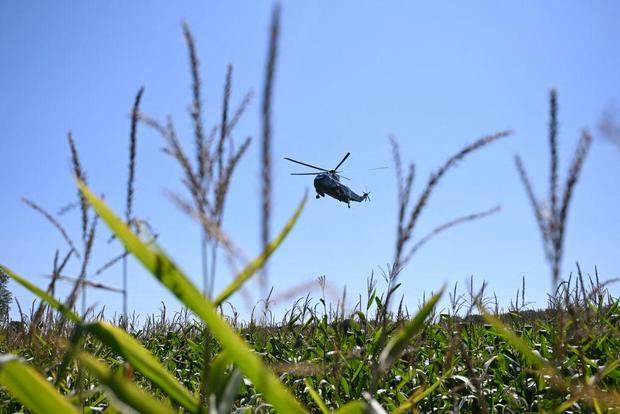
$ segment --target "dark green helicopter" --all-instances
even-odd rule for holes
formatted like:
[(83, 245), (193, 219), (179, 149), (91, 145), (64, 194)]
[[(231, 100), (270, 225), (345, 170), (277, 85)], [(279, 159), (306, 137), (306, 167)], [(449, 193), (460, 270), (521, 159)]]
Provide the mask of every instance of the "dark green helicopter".
[[(345, 185), (341, 183), (338, 169), (345, 161), (349, 157), (350, 153), (349, 151), (336, 167), (330, 170), (326, 169), (302, 162), (286, 157), (283, 159), (299, 164), (322, 171), (320, 172), (298, 173), (291, 173), (291, 175), (316, 175), (314, 181), (314, 185), (316, 192), (316, 198), (325, 197), (326, 194), (342, 202), (347, 204), (350, 209), (350, 201), (360, 202), (365, 201), (370, 201), (369, 192), (365, 192), (360, 196)], [(349, 179), (343, 176), (342, 178)]]

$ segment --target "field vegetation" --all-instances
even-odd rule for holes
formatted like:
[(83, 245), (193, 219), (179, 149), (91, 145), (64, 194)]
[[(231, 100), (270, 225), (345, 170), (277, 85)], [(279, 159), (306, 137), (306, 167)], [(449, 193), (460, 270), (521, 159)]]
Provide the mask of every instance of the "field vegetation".
[[(262, 254), (247, 261), (222, 229), (226, 198), (235, 168), (251, 144), (251, 138), (236, 142), (233, 129), (253, 99), (249, 92), (231, 112), (232, 66), (228, 68), (224, 86), (221, 117), (208, 129), (203, 114), (199, 62), (189, 26), (182, 27), (189, 50), (192, 85), (190, 116), (193, 127), (194, 155), (187, 153), (171, 119), (157, 120), (139, 110), (145, 89), (138, 90), (131, 112), (126, 208), (122, 215), (114, 212), (89, 184), (73, 136), (67, 135), (78, 196), (71, 208), (79, 209), (81, 233), (77, 243), (62, 225), (64, 210), (54, 215), (28, 198), (23, 201), (61, 233), (67, 245), (56, 252), (50, 283), (45, 290), (32, 284), (16, 270), (0, 264), (0, 278), (7, 276), (39, 297), (29, 312), (19, 309), (21, 321), (3, 322), (0, 346), (0, 404), (3, 412), (63, 413), (78, 412), (290, 413), (305, 412), (371, 413), (448, 412), (457, 413), (590, 412), (603, 413), (620, 411), (620, 299), (611, 294), (595, 269), (585, 273), (578, 264), (567, 279), (561, 267), (569, 206), (592, 139), (584, 129), (564, 181), (558, 172), (557, 92), (550, 91), (549, 153), (549, 194), (540, 200), (520, 158), (515, 161), (541, 235), (553, 285), (546, 309), (532, 310), (526, 299), (526, 279), (511, 303), (504, 307), (482, 286), (441, 287), (413, 310), (399, 293), (401, 272), (420, 248), (442, 232), (498, 212), (497, 207), (456, 218), (415, 239), (413, 234), (422, 212), (443, 177), (471, 154), (512, 135), (512, 131), (502, 131), (477, 139), (443, 162), (422, 186), (417, 200), (412, 197), (416, 166), (402, 161), (397, 139), (391, 139), (398, 190), (398, 206), (394, 256), (383, 276), (388, 285), (380, 292), (376, 275), (366, 279), (366, 294), (348, 309), (344, 300), (325, 295), (327, 282), (323, 276), (316, 281), (324, 293), (315, 298), (309, 294), (293, 301), (282, 318), (275, 318), (269, 297), (257, 304), (249, 320), (242, 320), (226, 301), (254, 277), (266, 284), (265, 265), (293, 228), (305, 205), (306, 195), (277, 235), (270, 234), (272, 93), (276, 76), (280, 9), (274, 8), (261, 101)], [(137, 138), (140, 127), (151, 127), (163, 137), (165, 152), (178, 162), (188, 197), (170, 193), (171, 200), (195, 219), (202, 230), (202, 288), (196, 286), (158, 244), (158, 237), (133, 209)], [(169, 315), (163, 302), (161, 312), (140, 323), (128, 310), (127, 259), (131, 254), (184, 305), (183, 311)], [(124, 298), (123, 314), (111, 321), (87, 306), (87, 289), (117, 290)], [(90, 261), (101, 222), (112, 232), (111, 242), (122, 242), (122, 253), (97, 269)], [(242, 269), (222, 292), (213, 292), (218, 253)], [(122, 264), (124, 286), (114, 287), (92, 281), (90, 277)], [(73, 287), (66, 300), (56, 298), (56, 282), (69, 280)], [(70, 261), (77, 263), (81, 273), (71, 280), (62, 272)], [(447, 299), (447, 307), (437, 306), (441, 298)]]

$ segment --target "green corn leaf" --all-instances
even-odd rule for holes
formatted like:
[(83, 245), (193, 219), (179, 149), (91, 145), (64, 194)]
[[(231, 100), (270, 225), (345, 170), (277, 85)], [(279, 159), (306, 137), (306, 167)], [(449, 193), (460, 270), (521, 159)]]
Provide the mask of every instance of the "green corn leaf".
[(140, 372), (160, 388), (166, 395), (191, 412), (198, 412), (199, 408), (199, 401), (184, 387), (177, 381), (175, 377), (158, 362), (156, 358), (135, 339), (123, 330), (108, 323), (108, 322), (99, 321), (85, 326), (86, 330), (98, 338), (115, 352), (124, 357)]
[(239, 388), (243, 379), (243, 377), (239, 369), (235, 368), (227, 378), (223, 391), (216, 399), (217, 401), (218, 413), (228, 413), (232, 411), (232, 407), (234, 403), (239, 392)]
[(600, 381), (617, 370), (617, 369), (620, 365), (620, 359), (617, 359), (607, 364), (606, 364), (604, 368), (602, 368), (602, 371), (595, 376), (598, 382), (599, 381)]
[(439, 379), (429, 387), (424, 390), (423, 392), (418, 395), (417, 395), (412, 399), (412, 403), (415, 404), (422, 400), (431, 394), (445, 379), (445, 377), (443, 377)]
[(43, 414), (52, 413), (78, 413), (75, 407), (68, 402), (63, 396), (32, 367), (21, 361), (18, 357), (8, 354), (0, 355), (0, 384), (5, 385), (13, 396), (15, 396), (30, 412)]
[(56, 299), (27, 280), (11, 271), (11, 270), (4, 266), (0, 265), (0, 271), (4, 273), (21, 285), (44, 301), (54, 309), (60, 312), (66, 318), (76, 323), (80, 323), (81, 318), (61, 303)]
[(256, 258), (249, 263), (235, 278), (229, 286), (225, 288), (223, 292), (219, 294), (214, 301), (214, 305), (217, 307), (233, 294), (264, 265), (265, 262), (280, 245), (284, 240), (296, 222), (305, 204), (308, 195), (306, 194), (294, 214), (287, 223), (284, 228), (276, 238), (268, 244), (265, 250)]
[[(114, 372), (108, 367), (97, 359), (89, 354), (84, 352), (78, 352), (77, 358), (93, 376), (97, 377), (102, 384), (113, 393), (118, 400), (141, 413), (150, 413), (173, 414), (175, 411), (171, 408), (167, 402), (161, 401), (154, 398), (138, 387), (130, 380), (124, 376), (122, 372), (118, 371)], [(112, 401), (114, 404), (114, 397)]]
[(356, 401), (352, 401), (346, 404), (336, 411), (335, 410), (335, 414), (362, 414), (366, 413), (366, 410), (368, 406), (365, 402), (357, 400)]
[(390, 414), (402, 414), (409, 411), (413, 407), (419, 402), (431, 394), (445, 379), (451, 375), (452, 369), (451, 369), (429, 387), (425, 389), (419, 389), (415, 392), (405, 401)]
[(312, 399), (316, 403), (320, 410), (323, 414), (329, 414), (330, 412), (318, 392), (313, 388), (311, 383), (309, 379), (307, 377), (304, 381), (304, 382)]
[(387, 371), (392, 364), (423, 325), (426, 318), (432, 311), (435, 305), (442, 295), (445, 288), (445, 284), (441, 289), (440, 292), (432, 296), (417, 313), (414, 318), (409, 321), (394, 335), (382, 351), (379, 359), (380, 367), (383, 372)]
[(579, 397), (574, 397), (564, 402), (553, 411), (554, 414), (560, 414), (571, 408), (576, 403), (579, 401)]
[[(235, 364), (274, 407), (278, 412), (287, 413), (303, 413), (304, 409), (288, 390), (262, 362), (258, 356), (251, 350), (247, 344), (218, 313), (213, 303), (203, 297), (201, 293), (181, 271), (162, 251), (153, 249), (141, 241), (126, 225), (121, 218), (115, 215), (103, 201), (92, 193), (82, 182), (78, 182), (81, 191), (101, 217), (125, 246), (152, 274), (192, 311), (206, 323), (212, 333), (229, 353)], [(300, 206), (305, 203), (305, 196)]]
[(539, 369), (546, 368), (548, 364), (541, 356), (533, 352), (531, 348), (520, 338), (506, 327), (501, 321), (489, 313), (484, 309), (481, 308), (484, 318), (488, 323), (492, 325), (496, 332), (519, 351), (520, 354), (534, 367)]
[(216, 398), (224, 392), (225, 385), (226, 371), (229, 365), (233, 363), (228, 353), (224, 350), (218, 354), (211, 360), (207, 377), (207, 389), (210, 394), (214, 394)]
[[(148, 378), (172, 399), (191, 412), (196, 412), (199, 408), (199, 403), (186, 388), (181, 385), (138, 341), (124, 331), (106, 322), (96, 322), (83, 327), (117, 353), (127, 359), (140, 372)], [(68, 319), (76, 323), (81, 323), (81, 318), (63, 305), (58, 300), (4, 266), (0, 266), (1, 270), (17, 282), (64, 315)]]
[[(75, 323), (77, 328), (74, 332), (71, 339), (71, 343), (74, 348), (81, 340), (83, 332), (79, 325), (82, 321), (80, 316), (77, 315), (55, 298), (44, 291), (24, 278), (18, 275), (6, 267), (1, 265), (0, 266), (0, 271), (6, 274), (18, 283), (45, 302), (52, 308), (58, 311), (67, 319)], [(72, 352), (67, 352), (65, 356), (60, 364), (56, 382), (54, 385), (58, 386), (60, 381), (72, 358)]]
[(428, 396), (445, 380), (446, 376), (444, 376), (435, 382), (429, 387), (420, 392), (419, 393), (420, 389), (413, 393), (409, 398), (393, 411), (392, 410), (391, 414), (402, 414), (407, 412), (419, 402)]

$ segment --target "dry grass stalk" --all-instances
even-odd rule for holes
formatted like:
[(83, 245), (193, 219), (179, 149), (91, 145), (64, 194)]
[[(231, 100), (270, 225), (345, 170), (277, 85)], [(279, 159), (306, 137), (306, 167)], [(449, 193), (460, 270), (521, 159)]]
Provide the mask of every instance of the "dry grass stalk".
[(215, 194), (214, 212), (213, 216), (217, 219), (218, 224), (220, 226), (224, 210), (226, 198), (232, 176), (235, 169), (238, 163), (249, 147), (251, 143), (251, 139), (249, 136), (242, 144), (236, 153), (231, 156), (221, 175), (218, 179)]
[(561, 263), (563, 255), (564, 237), (569, 208), (575, 186), (577, 182), (592, 141), (590, 134), (585, 130), (583, 131), (567, 174), (563, 189), (558, 188), (558, 178), (557, 105), (557, 93), (553, 88), (550, 92), (550, 111), (549, 138), (550, 152), (551, 156), (549, 194), (547, 198), (551, 203), (547, 212), (544, 207), (544, 201), (539, 201), (536, 196), (520, 157), (516, 156), (515, 163), (534, 213), (542, 237), (544, 251), (551, 268), (553, 286), (558, 287), (561, 271)]
[[(247, 93), (231, 119), (229, 115), (233, 69), (232, 65), (228, 65), (224, 87), (222, 111), (220, 120), (221, 124), (214, 126), (209, 134), (205, 137), (202, 97), (202, 89), (195, 43), (188, 25), (183, 23), (183, 31), (189, 52), (192, 83), (192, 101), (190, 112), (193, 126), (196, 166), (192, 165), (190, 158), (184, 150), (169, 116), (165, 125), (147, 116), (141, 114), (140, 119), (159, 133), (165, 140), (164, 152), (173, 157), (179, 164), (183, 172), (182, 182), (189, 192), (197, 215), (207, 219), (221, 227), (226, 197), (233, 173), (241, 158), (246, 152), (251, 141), (248, 137), (237, 150), (231, 133), (246, 109), (252, 97), (251, 93)], [(212, 297), (215, 279), (217, 250), (220, 242), (217, 238), (211, 239), (211, 234), (203, 227), (201, 246), (203, 282), (203, 291), (206, 296)]]
[[(133, 217), (132, 211), (134, 194), (134, 188), (136, 161), (137, 133), (137, 125), (139, 120), (140, 110), (140, 103), (145, 89), (141, 87), (136, 95), (131, 115), (130, 139), (129, 152), (128, 175), (127, 188), (125, 218), (126, 222), (129, 226)], [(128, 286), (127, 263), (127, 250), (122, 256), (122, 275), (123, 315), (124, 328), (127, 329), (128, 301)]]
[[(436, 172), (432, 173), (426, 185), (413, 208), (409, 209), (411, 191), (415, 173), (414, 163), (409, 165), (407, 176), (403, 178), (403, 171), (399, 148), (395, 139), (391, 138), (394, 162), (396, 167), (399, 208), (398, 215), (397, 238), (393, 269), (397, 273), (407, 262), (411, 258), (410, 254), (404, 255), (411, 238), (416, 224), (433, 191), (443, 176), (461, 160), (471, 153), (499, 139), (510, 135), (512, 131), (504, 131), (483, 137), (462, 149), (447, 160)], [(454, 225), (486, 216), (484, 213), (478, 213), (455, 220)]]
[[(82, 293), (82, 314), (86, 314), (86, 285), (85, 281), (87, 274), (87, 270), (95, 237), (95, 232), (98, 220), (96, 215), (92, 220), (89, 217), (89, 207), (86, 200), (80, 192), (78, 192), (79, 201), (81, 213), (81, 223), (83, 243), (81, 254), (75, 246), (65, 230), (59, 222), (48, 212), (33, 202), (25, 198), (22, 199), (25, 204), (42, 214), (54, 227), (58, 229), (71, 249), (59, 267), (56, 258), (55, 262), (52, 280), (49, 288), (52, 294), (60, 272), (65, 266), (73, 253), (81, 260), (79, 276), (76, 281), (66, 300), (65, 305), (69, 308), (73, 308), (80, 293)], [(69, 131), (68, 140), (71, 154), (72, 166), (72, 170), (74, 177), (85, 182), (86, 178), (86, 174), (81, 164), (76, 146), (71, 133)], [(62, 332), (65, 326), (66, 320), (61, 318), (57, 328), (58, 332)], [(41, 312), (37, 311), (35, 314), (38, 320), (41, 316)], [(67, 209), (62, 209), (64, 213)]]
[(205, 141), (203, 129), (202, 113), (201, 82), (199, 72), (199, 62), (197, 56), (194, 40), (189, 27), (186, 22), (183, 22), (183, 30), (189, 54), (192, 80), (192, 105), (190, 113), (193, 122), (194, 132), (194, 137), (196, 149), (197, 174), (202, 183), (206, 179), (207, 166), (210, 162), (209, 158), (203, 157), (210, 153), (204, 150), (205, 145), (209, 145)]
[(56, 214), (57, 216), (61, 216), (72, 210), (80, 205), (79, 202), (71, 202), (73, 203), (69, 203), (59, 209)]
[[(264, 251), (269, 243), (270, 234), (271, 195), (272, 171), (271, 161), (272, 107), (272, 97), (278, 49), (278, 40), (280, 28), (280, 6), (276, 5), (273, 10), (270, 28), (270, 37), (263, 92), (262, 103), (262, 134), (261, 157), (262, 162), (261, 173), (262, 184), (261, 199), (262, 210), (261, 225), (261, 239)], [(261, 272), (261, 279), (263, 287), (267, 285), (267, 267), (265, 266)]]
[[(229, 131), (233, 130), (236, 126), (245, 112), (252, 100), (254, 95), (252, 91), (248, 91), (245, 95), (234, 114), (227, 127), (227, 134), (230, 136)], [(232, 141), (231, 144), (235, 144)]]
[[(82, 168), (77, 149), (71, 132), (69, 130), (68, 135), (68, 140), (71, 152), (72, 166), (74, 176), (83, 182), (87, 184), (86, 174)], [(88, 210), (89, 206), (83, 194), (78, 189), (78, 196), (80, 203), (82, 222), (81, 220), (82, 228), (82, 237), (85, 242), (88, 235)]]
[[(515, 158), (516, 167), (526, 191), (527, 196), (530, 203), (533, 208), (536, 220), (540, 231), (545, 240), (548, 236), (549, 232), (547, 220), (543, 215), (543, 208), (539, 203), (535, 195), (526, 171), (519, 156)], [(547, 258), (551, 258), (551, 252), (548, 250), (550, 246), (546, 243), (544, 244), (545, 254)]]
[(556, 214), (557, 208), (558, 163), (557, 138), (557, 131), (558, 127), (557, 120), (557, 94), (555, 89), (551, 89), (550, 94), (550, 111), (549, 134), (550, 154), (551, 158), (550, 167), (550, 187), (549, 191), (550, 195), (550, 206), (552, 214)]
[(122, 293), (124, 290), (117, 288), (103, 284), (104, 283), (94, 282), (86, 279), (82, 279), (81, 282), (78, 277), (73, 277), (65, 275), (58, 274), (52, 275), (45, 275), (49, 278), (73, 283), (74, 285), (79, 283), (80, 284), (99, 289), (117, 293)]
[[(192, 83), (192, 103), (190, 114), (194, 129), (194, 136), (196, 167), (192, 166), (189, 158), (184, 151), (175, 131), (172, 121), (169, 116), (165, 126), (152, 119), (142, 116), (142, 120), (159, 132), (165, 140), (167, 145), (164, 150), (180, 164), (184, 174), (182, 181), (191, 195), (194, 207), (177, 197), (176, 201), (186, 212), (195, 216), (202, 223), (201, 242), (203, 292), (206, 297), (212, 297), (215, 281), (217, 252), (220, 242), (227, 252), (229, 261), (236, 255), (236, 251), (221, 230), (225, 201), (233, 173), (239, 161), (246, 151), (250, 143), (250, 138), (246, 139), (239, 149), (235, 150), (234, 140), (230, 134), (248, 105), (251, 95), (247, 95), (229, 124), (228, 115), (232, 83), (232, 65), (228, 66), (225, 82), (221, 121), (221, 125), (214, 127), (207, 138), (204, 134), (203, 110), (201, 96), (201, 83), (199, 75), (199, 65), (194, 40), (189, 27), (184, 22), (183, 29), (189, 52)], [(200, 388), (200, 399), (205, 404), (207, 399), (206, 380), (212, 351), (207, 341), (204, 348), (204, 362)], [(212, 148), (218, 129), (220, 133), (217, 145)], [(211, 255), (209, 268), (209, 246)], [(227, 157), (224, 153), (228, 147)]]
[[(83, 283), (87, 276), (87, 270), (95, 237), (95, 233), (98, 221), (96, 214), (90, 221), (89, 216), (89, 206), (87, 200), (78, 189), (78, 196), (80, 201), (83, 244), (81, 266), (80, 272), (75, 284), (66, 301), (65, 306), (71, 309), (75, 304), (80, 291), (82, 294), (82, 314), (86, 315), (86, 284)], [(72, 166), (74, 177), (86, 183), (86, 173), (81, 164), (76, 146), (71, 132), (68, 132), (68, 139), (72, 160)], [(60, 327), (61, 332), (64, 327), (64, 318)]]
[[(116, 264), (128, 256), (130, 252), (126, 251), (111, 259), (105, 263), (96, 270), (93, 275), (98, 276), (115, 265)], [(157, 239), (158, 235), (151, 234), (150, 239), (146, 240), (145, 243), (147, 245), (152, 245)], [(136, 233), (140, 234), (142, 228), (137, 227)], [(137, 222), (134, 219), (132, 222), (133, 223)]]
[(233, 265), (235, 260), (237, 260), (245, 264), (249, 261), (242, 252), (231, 240), (220, 227), (218, 223), (213, 221), (209, 216), (201, 213), (190, 205), (191, 204), (178, 195), (173, 193), (168, 193), (168, 197), (184, 212), (192, 217), (199, 222), (212, 240), (217, 240), (218, 242), (224, 249), (228, 255), (230, 264)]
[(96, 270), (93, 275), (95, 276), (99, 276), (100, 275), (114, 266), (114, 265), (128, 257), (129, 253), (130, 252), (126, 251), (119, 255), (118, 255), (107, 262), (105, 263)]
[[(232, 77), (233, 69), (232, 65), (228, 65), (224, 88), (221, 121), (219, 128), (220, 133), (215, 152), (211, 157), (217, 165), (216, 175), (211, 169), (209, 173), (214, 174), (211, 181), (215, 183), (211, 202), (212, 208), (210, 215), (215, 222), (220, 226), (223, 218), (226, 197), (234, 171), (238, 163), (248, 149), (252, 139), (249, 136), (236, 151), (234, 141), (230, 133), (238, 121), (249, 101), (245, 102), (246, 97), (236, 112), (235, 116), (231, 122), (228, 121), (229, 104), (232, 86)], [(213, 294), (215, 280), (216, 262), (216, 255), (219, 242), (219, 238), (211, 239), (211, 265), (209, 282), (207, 291), (210, 298)], [(227, 156), (223, 153), (227, 145), (228, 149)], [(211, 233), (203, 233), (208, 235)]]
[(444, 231), (461, 224), (483, 218), (499, 212), (501, 209), (500, 205), (493, 208), (482, 212), (474, 213), (460, 217), (445, 223), (437, 227), (413, 245), (409, 251), (404, 257), (403, 262), (406, 263), (411, 259), (420, 248), (433, 238)]
[(600, 133), (611, 143), (615, 145), (620, 149), (620, 121), (617, 117), (617, 110), (611, 106), (606, 108), (600, 121), (598, 128)]
[(125, 216), (127, 225), (129, 224), (132, 218), (132, 212), (134, 193), (135, 172), (136, 160), (137, 134), (137, 126), (140, 115), (140, 103), (145, 89), (142, 86), (139, 90), (135, 98), (134, 104), (132, 110), (131, 121), (129, 153), (128, 176), (127, 186), (126, 205)]
[(41, 214), (60, 232), (63, 238), (67, 243), (71, 251), (75, 253), (78, 258), (80, 257), (79, 251), (75, 247), (73, 242), (64, 228), (51, 214), (41, 207), (32, 201), (22, 196), (22, 202)]
[(80, 289), (82, 292), (82, 312), (84, 315), (86, 308), (86, 291), (84, 286), (86, 286), (85, 281), (87, 274), (87, 269), (91, 256), (93, 244), (95, 239), (96, 229), (98, 221), (98, 216), (95, 216), (90, 224), (88, 232), (88, 236), (86, 240), (79, 275), (76, 280), (76, 282), (69, 295), (65, 303), (65, 307), (72, 309), (76, 302)]
[(228, 64), (224, 89), (222, 110), (220, 132), (220, 138), (218, 142), (216, 155), (218, 170), (218, 175), (221, 177), (223, 173), (223, 159), (224, 143), (228, 133), (228, 113), (229, 103), (232, 85), (232, 72), (233, 70), (232, 65)]
[[(498, 211), (498, 207), (483, 212), (467, 215), (445, 223), (437, 227), (409, 248), (417, 221), (429, 198), (443, 176), (461, 160), (471, 153), (497, 140), (510, 135), (512, 131), (502, 131), (481, 138), (471, 144), (466, 146), (445, 161), (443, 165), (431, 175), (416, 203), (410, 209), (411, 199), (411, 194), (415, 173), (415, 167), (413, 163), (409, 164), (406, 177), (403, 173), (402, 159), (397, 141), (392, 137), (390, 137), (396, 173), (398, 193), (398, 212), (397, 235), (394, 260), (385, 272), (385, 277), (388, 283), (385, 299), (381, 298), (383, 305), (377, 310), (376, 321), (383, 329), (379, 349), (383, 348), (387, 340), (387, 324), (389, 320), (392, 297), (401, 284), (397, 283), (398, 276), (403, 268), (418, 250), (435, 236), (460, 224), (485, 217)], [(371, 390), (375, 391), (379, 378), (383, 375), (384, 369), (378, 361), (373, 361), (373, 371), (375, 375), (371, 384)], [(401, 306), (398, 313), (402, 312)]]
[[(64, 258), (60, 264), (59, 261), (59, 251), (56, 249), (53, 262), (53, 269), (50, 282), (47, 289), (47, 293), (53, 296), (55, 289), (55, 284), (74, 251), (70, 250), (68, 254)], [(31, 320), (30, 329), (31, 341), (39, 330), (40, 324), (43, 328), (47, 325), (41, 323), (46, 307), (48, 307), (44, 301), (40, 301), (37, 310)]]

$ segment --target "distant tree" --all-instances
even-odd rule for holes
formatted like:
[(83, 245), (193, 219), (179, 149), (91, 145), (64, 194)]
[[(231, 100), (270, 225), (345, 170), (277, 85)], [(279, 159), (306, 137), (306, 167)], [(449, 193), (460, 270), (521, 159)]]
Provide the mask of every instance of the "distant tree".
[(7, 286), (9, 278), (7, 274), (6, 274), (0, 270), (0, 325), (7, 325), (9, 316), (10, 304), (12, 297), (11, 293), (8, 289)]

